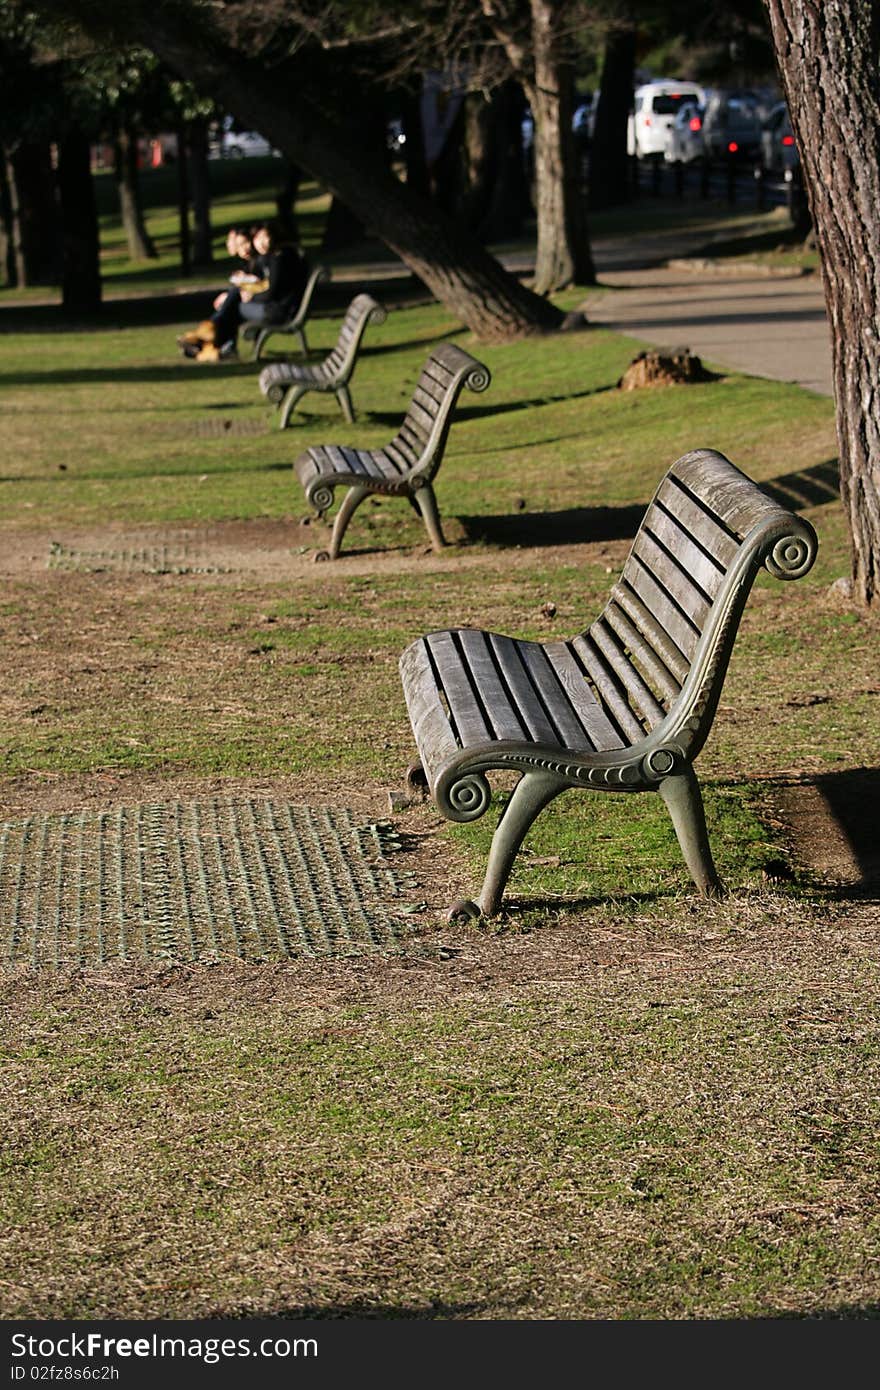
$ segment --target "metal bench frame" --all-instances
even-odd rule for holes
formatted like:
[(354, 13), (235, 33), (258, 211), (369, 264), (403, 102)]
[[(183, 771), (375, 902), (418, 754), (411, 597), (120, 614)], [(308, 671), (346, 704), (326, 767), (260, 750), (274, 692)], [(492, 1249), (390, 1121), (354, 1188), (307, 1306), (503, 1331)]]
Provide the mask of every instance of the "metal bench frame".
[(370, 295), (363, 293), (356, 296), (348, 306), (335, 346), (322, 362), (312, 365), (283, 362), (270, 364), (262, 369), (259, 378), (260, 388), (268, 400), (281, 407), (280, 428), (286, 428), (296, 404), (309, 390), (335, 394), (347, 423), (353, 423), (355, 418), (349, 387), (354, 372), (363, 335), (368, 324), (381, 324), (387, 316), (384, 307)]
[(298, 338), (301, 351), (304, 356), (308, 355), (308, 347), (305, 334), (305, 325), (310, 311), (312, 298), (317, 284), (330, 278), (328, 268), (318, 265), (312, 271), (304, 289), (302, 297), (293, 315), (285, 322), (276, 324), (262, 323), (249, 323), (243, 331), (244, 339), (253, 340), (252, 361), (261, 360), (263, 349), (271, 336), (275, 334), (293, 335)]
[(819, 543), (811, 525), (775, 502), (719, 452), (703, 449), (683, 455), (665, 475), (644, 517), (623, 570), (598, 620), (585, 632), (568, 641), (523, 642), (471, 628), (432, 633), (410, 645), (399, 660), (405, 698), (421, 762), (410, 770), (410, 786), (426, 783), (440, 811), (450, 820), (466, 822), (484, 815), (492, 797), (485, 773), (492, 769), (513, 769), (522, 773), (496, 827), (479, 902), (459, 901), (450, 914), (471, 917), (497, 914), (513, 862), (531, 824), (549, 802), (568, 787), (621, 792), (659, 791), (669, 811), (685, 861), (697, 887), (707, 896), (723, 893), (708, 839), (700, 787), (692, 766), (710, 731), (746, 600), (761, 566), (778, 579), (798, 579), (811, 569)]
[(354, 511), (369, 494), (405, 495), (423, 518), (433, 549), (438, 552), (445, 546), (433, 483), (444, 454), (453, 410), (463, 387), (482, 393), (491, 381), (489, 370), (457, 345), (441, 343), (430, 352), (399, 430), (387, 446), (377, 450), (362, 450), (352, 446), (323, 445), (309, 448), (296, 459), (293, 467), (311, 505), (321, 517), (332, 505), (336, 486), (348, 487), (335, 518), (329, 551), (319, 551), (316, 558), (335, 559)]

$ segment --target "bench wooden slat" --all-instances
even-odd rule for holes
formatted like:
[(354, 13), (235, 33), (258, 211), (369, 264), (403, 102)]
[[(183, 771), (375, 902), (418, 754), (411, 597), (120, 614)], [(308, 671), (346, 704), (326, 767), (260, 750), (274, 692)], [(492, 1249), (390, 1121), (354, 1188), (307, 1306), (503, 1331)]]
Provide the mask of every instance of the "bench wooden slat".
[(671, 475), (667, 475), (658, 489), (657, 500), (699, 544), (717, 558), (721, 566), (726, 570), (734, 560), (739, 548), (739, 543), (714, 515), (705, 510)]
[(661, 549), (647, 532), (640, 530), (633, 543), (632, 556), (645, 567), (655, 580), (667, 591), (684, 614), (697, 629), (701, 630), (709, 610), (709, 602), (684, 570), (680, 568), (673, 558)]
[(674, 557), (675, 562), (711, 601), (717, 593), (726, 573), (726, 567), (706, 552), (673, 517), (657, 506), (653, 506), (645, 519), (643, 526), (646, 532)]
[(541, 645), (533, 643), (519, 643), (518, 650), (551, 722), (558, 732), (559, 741), (566, 747), (586, 749), (589, 745), (583, 726), (572, 710), (560, 677), (551, 663), (546, 651)]
[(514, 640), (495, 634), (489, 634), (490, 645), (530, 738), (537, 742), (549, 744), (559, 744), (558, 735), (549, 720), (523, 663), (517, 644)]
[(463, 744), (468, 744), (477, 741), (491, 739), (491, 734), (476, 698), (467, 669), (452, 632), (430, 634), (427, 639), (428, 647), (438, 671), (443, 691), (448, 702), (453, 723)]
[(439, 699), (434, 671), (425, 640), (420, 640), (407, 649), (401, 660), (401, 672), (406, 688), (408, 709), (420, 756), (430, 776), (438, 764), (454, 755), (458, 746), (448, 719)]
[(683, 654), (690, 665), (699, 639), (699, 631), (681, 612), (647, 570), (635, 563), (628, 562), (621, 580), (621, 587), (628, 586), (652, 612), (672, 642)]
[(667, 703), (671, 703), (680, 693), (682, 681), (677, 680), (654, 646), (647, 642), (641, 632), (617, 603), (609, 602), (602, 617), (631, 654), (632, 659), (643, 668), (648, 679), (662, 695)]
[(614, 630), (601, 618), (590, 627), (590, 637), (617, 677), (639, 721), (654, 728), (665, 716), (666, 711), (628, 657)]
[(573, 638), (572, 646), (597, 690), (603, 705), (610, 717), (629, 741), (634, 743), (643, 737), (645, 731), (634, 714), (615, 674), (593, 641), (589, 633)]
[(581, 668), (572, 653), (571, 645), (563, 642), (544, 643), (548, 658), (563, 686), (585, 731), (588, 741), (597, 752), (623, 747), (623, 741), (596, 698)]
[(477, 630), (460, 629), (458, 633), (470, 672), (478, 690), (481, 704), (485, 708), (497, 738), (519, 741), (528, 736), (525, 724), (518, 716), (499, 677), (486, 634)]
[(690, 669), (690, 659), (685, 655), (654, 614), (650, 611), (637, 593), (624, 583), (617, 583), (613, 588), (609, 602), (619, 607), (633, 623), (651, 649), (657, 653), (660, 660), (668, 669), (682, 686)]
[(439, 413), (448, 391), (448, 387), (444, 390), (439, 383), (422, 374), (414, 390), (413, 399), (423, 409), (433, 422)]

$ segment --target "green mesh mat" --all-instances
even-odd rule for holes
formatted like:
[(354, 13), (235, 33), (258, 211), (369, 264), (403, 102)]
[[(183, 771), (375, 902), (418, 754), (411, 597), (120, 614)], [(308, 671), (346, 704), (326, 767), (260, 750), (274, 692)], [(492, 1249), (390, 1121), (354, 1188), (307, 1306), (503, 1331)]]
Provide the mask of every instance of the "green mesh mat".
[(263, 799), (214, 799), (209, 801), (135, 805), (110, 811), (39, 815), (0, 824), (0, 950), (3, 967), (97, 965), (128, 961), (239, 959), (251, 961), (392, 952), (413, 926), (415, 875), (399, 865), (401, 842), (390, 822), (365, 823), (346, 809), (323, 809)]

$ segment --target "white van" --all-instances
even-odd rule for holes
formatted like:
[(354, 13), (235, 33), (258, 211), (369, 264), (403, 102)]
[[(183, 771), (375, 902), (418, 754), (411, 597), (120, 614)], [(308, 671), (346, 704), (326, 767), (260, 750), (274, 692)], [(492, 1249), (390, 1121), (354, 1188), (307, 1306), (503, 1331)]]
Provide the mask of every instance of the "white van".
[(695, 83), (664, 80), (641, 85), (634, 93), (634, 108), (629, 117), (627, 131), (627, 153), (639, 158), (662, 157), (665, 152), (675, 117), (683, 103), (695, 101), (702, 105), (705, 100), (705, 89)]

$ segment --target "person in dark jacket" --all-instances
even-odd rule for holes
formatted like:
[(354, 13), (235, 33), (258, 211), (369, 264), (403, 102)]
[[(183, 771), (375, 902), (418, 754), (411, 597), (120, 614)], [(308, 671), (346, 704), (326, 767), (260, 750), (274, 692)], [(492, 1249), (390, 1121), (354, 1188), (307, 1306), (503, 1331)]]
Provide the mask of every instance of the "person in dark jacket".
[(308, 263), (299, 248), (291, 244), (278, 244), (275, 230), (270, 223), (261, 223), (251, 229), (252, 259), (248, 269), (261, 278), (254, 284), (243, 283), (230, 289), (212, 316), (213, 341), (205, 342), (199, 351), (188, 353), (200, 361), (215, 361), (234, 356), (237, 349), (237, 334), (241, 323), (279, 324), (287, 321), (300, 302), (308, 277)]

